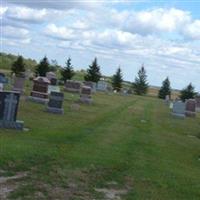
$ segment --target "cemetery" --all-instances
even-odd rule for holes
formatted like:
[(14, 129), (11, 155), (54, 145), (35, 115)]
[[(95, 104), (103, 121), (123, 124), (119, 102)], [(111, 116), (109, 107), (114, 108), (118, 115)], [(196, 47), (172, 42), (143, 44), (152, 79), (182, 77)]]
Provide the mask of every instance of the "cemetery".
[[(133, 94), (125, 95), (125, 89), (120, 92), (113, 92), (111, 88), (109, 94), (105, 92), (109, 86), (105, 81), (100, 81), (96, 86), (96, 93), (92, 88), (92, 84), (79, 81), (68, 81), (63, 86), (57, 85), (57, 78), (50, 72), (51, 77), (36, 77), (32, 80), (25, 79), (18, 84), (14, 81), (2, 81), (8, 90), (3, 89), (0, 93), (0, 144), (1, 148), (0, 155), (0, 175), (5, 181), (0, 183), (3, 189), (0, 195), (1, 199), (57, 199), (76, 198), (91, 199), (95, 197), (101, 198), (105, 190), (118, 198), (117, 193), (122, 200), (124, 195), (132, 200), (132, 192), (139, 199), (145, 199), (149, 197), (167, 199), (191, 197), (195, 199), (199, 194), (199, 190), (194, 190), (193, 186), (199, 182), (199, 169), (200, 143), (199, 124), (200, 116), (196, 109), (199, 104), (199, 97), (183, 102), (179, 100), (172, 101), (168, 95), (162, 100), (149, 96), (140, 96)], [(108, 187), (108, 182), (113, 182), (114, 186), (110, 185), (110, 187), (119, 188), (115, 190), (100, 189)], [(176, 183), (171, 183), (171, 176), (164, 173), (172, 173)], [(16, 174), (12, 181), (12, 176), (4, 177), (8, 173)], [(49, 86), (57, 86), (56, 90), (49, 91)], [(156, 194), (148, 195), (151, 190), (157, 190)], [(187, 186), (182, 179), (187, 174)], [(148, 188), (143, 186), (148, 179)], [(166, 191), (160, 196), (157, 192)], [(156, 186), (162, 183), (168, 186)], [(136, 183), (137, 188), (133, 189)]]

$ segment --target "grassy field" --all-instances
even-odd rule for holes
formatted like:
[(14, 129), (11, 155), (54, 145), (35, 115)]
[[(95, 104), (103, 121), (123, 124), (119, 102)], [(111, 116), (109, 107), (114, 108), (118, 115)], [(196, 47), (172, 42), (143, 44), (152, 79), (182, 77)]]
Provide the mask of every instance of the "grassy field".
[(152, 97), (124, 96), (116, 94), (111, 95), (100, 93), (94, 94), (94, 105), (81, 105), (79, 111), (71, 111), (70, 106), (78, 97), (66, 92), (64, 106), (65, 112), (63, 116), (46, 113), (43, 105), (27, 102), (22, 97), (18, 119), (23, 120), (29, 131), (21, 132), (6, 130), (0, 130), (0, 175), (7, 177), (22, 173), (27, 174), (21, 178), (8, 181), (3, 184), (0, 178), (0, 187), (13, 189), (6, 198), (13, 199), (35, 200), (39, 199), (84, 200), (107, 200), (112, 199), (116, 200), (153, 199), (168, 199), (194, 200), (200, 198), (200, 139), (200, 114), (195, 119), (189, 118), (183, 120), (172, 118), (169, 110), (162, 101)]

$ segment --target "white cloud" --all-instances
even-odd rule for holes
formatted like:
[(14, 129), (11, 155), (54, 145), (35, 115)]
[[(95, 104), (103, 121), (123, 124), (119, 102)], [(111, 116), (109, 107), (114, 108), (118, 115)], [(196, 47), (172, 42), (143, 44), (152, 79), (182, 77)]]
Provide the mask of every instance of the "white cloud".
[(9, 7), (6, 7), (0, 6), (0, 18), (1, 20), (3, 16), (6, 12), (8, 8)]
[(71, 29), (64, 27), (59, 27), (54, 24), (49, 24), (44, 31), (45, 34), (50, 37), (60, 40), (71, 40), (75, 38), (74, 31)]
[(46, 20), (45, 19), (47, 16), (47, 10), (45, 9), (38, 10), (25, 7), (13, 7), (9, 9), (8, 9), (6, 13), (6, 17), (13, 19), (17, 21), (19, 20), (22, 21), (30, 23), (41, 23)]
[(193, 23), (186, 25), (185, 30), (184, 28), (183, 33), (186, 35), (184, 36), (191, 38), (189, 39), (200, 40), (200, 20), (195, 20)]

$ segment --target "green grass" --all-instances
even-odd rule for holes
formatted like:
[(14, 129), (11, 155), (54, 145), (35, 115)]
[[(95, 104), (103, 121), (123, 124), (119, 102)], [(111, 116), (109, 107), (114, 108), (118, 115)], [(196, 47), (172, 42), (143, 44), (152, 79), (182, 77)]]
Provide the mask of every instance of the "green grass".
[[(21, 101), (18, 119), (25, 120), (25, 126), (31, 129), (27, 132), (20, 132), (12, 130), (0, 130), (0, 168), (6, 170), (8, 173), (22, 171), (29, 171), (28, 177), (21, 181), (24, 183), (8, 196), (12, 199), (80, 199), (103, 199), (101, 195), (94, 191), (95, 187), (107, 187), (108, 181), (116, 181), (119, 188), (129, 188), (129, 193), (121, 198), (126, 200), (139, 199), (199, 199), (200, 195), (200, 162), (198, 159), (200, 155), (200, 140), (195, 137), (188, 137), (188, 135), (193, 135), (198, 136), (200, 132), (200, 116), (183, 120), (173, 118), (170, 114), (170, 110), (164, 105), (162, 101), (155, 98), (134, 96), (108, 95), (101, 93), (94, 94), (94, 105), (81, 105), (80, 111), (70, 111), (70, 105), (79, 97), (65, 92), (65, 97), (64, 108), (65, 112), (63, 116), (51, 114), (44, 112), (44, 106), (30, 102)], [(76, 184), (78, 189), (71, 188), (70, 183)]]

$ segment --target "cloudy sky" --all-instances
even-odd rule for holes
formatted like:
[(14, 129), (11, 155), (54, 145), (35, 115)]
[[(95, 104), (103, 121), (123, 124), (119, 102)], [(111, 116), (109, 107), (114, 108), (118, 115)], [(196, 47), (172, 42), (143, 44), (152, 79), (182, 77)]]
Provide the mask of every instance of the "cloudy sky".
[(152, 85), (161, 85), (162, 80), (169, 75), (173, 88), (180, 89), (184, 87), (191, 81), (199, 92), (200, 89), (200, 1), (196, 0), (170, 0), (164, 1), (142, 0), (129, 1), (123, 0), (109, 1), (95, 1), (89, 0), (85, 1), (59, 0), (1, 0), (0, 12), (1, 26), (1, 51), (9, 53), (21, 54), (26, 57), (30, 57), (39, 60), (46, 54), (50, 60), (55, 59), (63, 66), (68, 56), (72, 58), (73, 65), (75, 69), (86, 69), (96, 55), (101, 68), (102, 73), (106, 75), (111, 75), (115, 72), (117, 67), (121, 66), (125, 80), (133, 81), (136, 75), (138, 70), (143, 63), (147, 70), (149, 83)]

